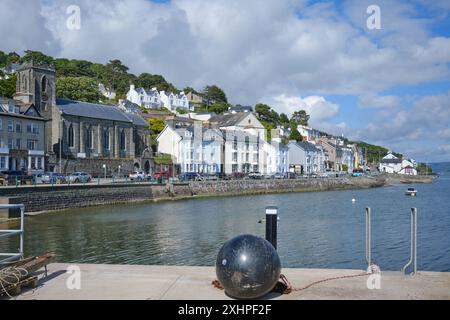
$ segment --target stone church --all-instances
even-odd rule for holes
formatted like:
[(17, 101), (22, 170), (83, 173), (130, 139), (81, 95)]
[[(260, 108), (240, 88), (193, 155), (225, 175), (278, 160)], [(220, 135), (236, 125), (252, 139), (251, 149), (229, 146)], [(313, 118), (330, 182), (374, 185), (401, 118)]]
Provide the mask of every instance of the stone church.
[(45, 141), (46, 171), (62, 172), (67, 174), (76, 171), (84, 171), (96, 176), (103, 176), (106, 167), (106, 175), (126, 174), (136, 169), (151, 170), (152, 164), (152, 156), (150, 152), (149, 129), (148, 125), (140, 115), (124, 111), (120, 107), (56, 98), (56, 73), (54, 67), (43, 64), (38, 64), (33, 61), (22, 65), (17, 70), (17, 81), (15, 99), (27, 103), (33, 104), (46, 121), (45, 128)]

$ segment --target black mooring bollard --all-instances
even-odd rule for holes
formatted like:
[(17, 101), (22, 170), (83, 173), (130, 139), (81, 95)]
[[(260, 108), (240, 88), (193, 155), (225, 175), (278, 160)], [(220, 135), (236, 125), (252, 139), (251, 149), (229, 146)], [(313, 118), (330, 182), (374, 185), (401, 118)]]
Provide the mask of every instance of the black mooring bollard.
[(270, 206), (266, 207), (266, 240), (270, 242), (273, 246), (276, 250), (277, 248), (277, 239), (278, 213), (277, 215), (278, 208), (274, 206)]

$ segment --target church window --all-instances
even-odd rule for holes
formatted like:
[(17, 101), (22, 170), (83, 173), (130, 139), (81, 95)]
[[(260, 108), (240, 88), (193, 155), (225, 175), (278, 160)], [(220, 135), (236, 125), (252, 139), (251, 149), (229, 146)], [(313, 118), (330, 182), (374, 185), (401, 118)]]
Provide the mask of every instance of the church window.
[(120, 150), (126, 150), (126, 136), (125, 129), (122, 129), (120, 135)]
[(68, 129), (68, 143), (69, 147), (73, 148), (74, 146), (74, 129), (72, 124), (71, 123)]

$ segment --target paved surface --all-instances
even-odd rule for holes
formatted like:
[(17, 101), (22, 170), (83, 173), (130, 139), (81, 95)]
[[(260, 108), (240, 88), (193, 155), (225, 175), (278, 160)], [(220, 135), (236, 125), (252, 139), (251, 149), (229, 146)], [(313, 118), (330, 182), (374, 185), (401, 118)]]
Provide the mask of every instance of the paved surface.
[[(215, 288), (211, 285), (211, 281), (215, 279), (215, 269), (210, 267), (156, 266), (79, 264), (81, 278), (81, 289), (68, 290), (67, 283), (76, 285), (76, 281), (71, 281), (74, 274), (67, 272), (68, 264), (53, 263), (48, 266), (48, 278), (41, 275), (40, 283), (37, 288), (26, 291), (14, 299), (23, 300), (43, 299), (47, 300), (60, 299), (168, 299), (178, 300), (191, 299), (230, 299), (223, 291)], [(368, 276), (357, 277), (328, 281), (317, 284), (305, 290), (287, 295), (269, 294), (265, 299), (450, 299), (450, 273), (428, 272), (421, 272), (414, 276), (404, 276), (398, 272), (382, 272), (381, 277), (381, 289), (368, 290), (367, 286)], [(285, 274), (294, 287), (303, 287), (313, 282), (332, 277), (353, 275), (365, 272), (360, 270), (304, 269), (283, 269), (282, 273)]]

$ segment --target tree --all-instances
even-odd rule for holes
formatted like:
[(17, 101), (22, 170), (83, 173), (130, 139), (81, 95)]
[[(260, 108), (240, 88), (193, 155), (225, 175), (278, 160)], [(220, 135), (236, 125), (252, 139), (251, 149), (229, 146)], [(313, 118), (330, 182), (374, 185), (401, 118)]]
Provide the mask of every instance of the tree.
[(211, 112), (213, 112), (217, 114), (221, 114), (229, 110), (229, 104), (224, 102), (215, 102), (212, 106), (208, 107), (208, 111)]
[(138, 87), (142, 87), (148, 89), (155, 87), (160, 91), (171, 92), (177, 93), (178, 89), (172, 84), (166, 81), (166, 80), (163, 76), (159, 75), (154, 75), (147, 73), (143, 73), (139, 75), (135, 81), (135, 85)]
[(228, 103), (228, 101), (225, 93), (222, 89), (215, 85), (210, 85), (212, 86), (206, 86), (203, 90), (203, 94), (204, 98), (208, 101), (221, 102)]
[(431, 167), (424, 163), (419, 163), (416, 168), (418, 174), (431, 174), (433, 171)]
[(291, 118), (291, 122), (292, 121), (299, 125), (308, 126), (308, 124), (310, 117), (306, 112), (305, 110), (300, 110), (294, 112)]
[(286, 126), (289, 124), (289, 119), (285, 113), (281, 113), (280, 116), (280, 124)]
[(0, 96), (3, 96), (8, 98), (12, 98), (16, 92), (16, 75), (14, 75), (9, 78), (10, 79), (0, 79)]
[(176, 111), (178, 114), (188, 114), (189, 112), (189, 111), (183, 108), (177, 108)]
[(303, 138), (297, 129), (297, 127), (294, 123), (294, 125), (291, 125), (291, 132), (289, 138), (290, 140), (294, 140), (299, 142), (303, 141)]
[(89, 102), (98, 103), (101, 97), (96, 81), (92, 78), (86, 77), (61, 77), (57, 78), (56, 89), (57, 89), (56, 93), (58, 97), (63, 98), (82, 101)]
[(186, 94), (192, 92), (190, 93), (197, 94), (198, 96), (199, 92), (198, 92), (193, 88), (189, 86), (188, 86), (184, 88), (183, 91)]
[(20, 60), (20, 62), (29, 62), (33, 60), (35, 62), (39, 64), (40, 63), (44, 63), (48, 65), (54, 64), (53, 63), (54, 59), (51, 57), (46, 55), (39, 51), (26, 50), (24, 55)]
[(152, 133), (152, 134), (157, 135), (162, 132), (162, 131), (165, 127), (165, 123), (163, 119), (158, 117), (153, 117), (155, 118), (150, 118), (148, 121), (150, 129)]

